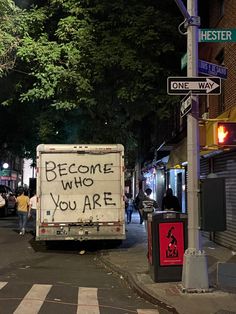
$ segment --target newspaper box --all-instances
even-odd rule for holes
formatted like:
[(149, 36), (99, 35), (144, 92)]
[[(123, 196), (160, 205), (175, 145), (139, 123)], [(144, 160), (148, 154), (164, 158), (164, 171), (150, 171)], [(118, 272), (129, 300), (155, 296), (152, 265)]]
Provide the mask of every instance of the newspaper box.
[(172, 211), (163, 211), (159, 212), (156, 212), (152, 214), (148, 214), (148, 259), (150, 274), (154, 282), (167, 282), (182, 281), (182, 272), (184, 253), (187, 246), (187, 215), (185, 214)]

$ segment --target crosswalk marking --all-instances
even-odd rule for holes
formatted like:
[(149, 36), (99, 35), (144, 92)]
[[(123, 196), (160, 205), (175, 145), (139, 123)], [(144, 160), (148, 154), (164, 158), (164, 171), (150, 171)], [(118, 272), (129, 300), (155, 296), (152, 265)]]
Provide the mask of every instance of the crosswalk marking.
[(34, 284), (32, 288), (30, 290), (26, 295), (20, 304), (14, 312), (14, 314), (23, 314), (28, 313), (29, 309), (30, 309), (31, 313), (38, 313), (46, 297), (52, 286), (53, 285), (51, 285)]
[[(16, 309), (13, 314), (25, 314), (29, 313), (34, 314), (38, 314), (41, 308), (44, 303), (49, 292), (53, 286), (44, 284), (34, 284), (25, 296)], [(99, 304), (98, 299), (98, 288), (84, 287), (78, 287), (77, 311), (77, 314), (100, 314)], [(136, 314), (159, 314), (159, 311), (156, 309), (136, 309)], [(9, 282), (0, 282), (0, 290), (4, 288)], [(49, 298), (46, 302), (51, 302)]]
[(77, 314), (100, 314), (99, 307), (97, 296), (97, 288), (87, 288), (81, 287), (79, 288), (78, 297), (78, 301)]
[(159, 314), (159, 311), (155, 309), (138, 309), (137, 312), (139, 314)]
[(7, 283), (8, 282), (0, 282), (0, 289), (2, 289)]

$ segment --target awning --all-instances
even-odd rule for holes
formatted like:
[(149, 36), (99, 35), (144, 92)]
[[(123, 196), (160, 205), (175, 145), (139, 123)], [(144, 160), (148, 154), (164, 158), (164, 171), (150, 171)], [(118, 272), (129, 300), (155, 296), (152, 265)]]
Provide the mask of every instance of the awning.
[(158, 160), (153, 160), (153, 161), (148, 163), (148, 162), (145, 163), (143, 169), (142, 167), (142, 171), (147, 171), (153, 168), (153, 167), (158, 168), (162, 168), (164, 164), (165, 165), (166, 165), (169, 159), (169, 155), (167, 156), (166, 156)]
[(174, 146), (173, 150), (170, 153), (169, 159), (167, 164), (167, 168), (177, 168), (181, 167), (182, 163), (186, 162), (187, 160), (187, 138), (184, 138), (184, 139)]

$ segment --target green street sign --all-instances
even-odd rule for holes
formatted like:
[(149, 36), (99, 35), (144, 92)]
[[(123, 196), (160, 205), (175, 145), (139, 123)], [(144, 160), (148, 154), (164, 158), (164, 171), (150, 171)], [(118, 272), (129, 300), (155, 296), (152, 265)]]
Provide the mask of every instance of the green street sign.
[(199, 29), (199, 42), (236, 42), (236, 29)]
[(10, 176), (10, 170), (8, 169), (2, 169), (4, 170), (0, 170), (0, 176)]

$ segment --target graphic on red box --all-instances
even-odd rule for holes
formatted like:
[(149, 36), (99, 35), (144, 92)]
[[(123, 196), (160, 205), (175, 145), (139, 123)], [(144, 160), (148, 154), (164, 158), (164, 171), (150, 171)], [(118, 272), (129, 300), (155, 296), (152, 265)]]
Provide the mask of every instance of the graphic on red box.
[(159, 226), (159, 237), (160, 259), (160, 266), (181, 265), (183, 265), (184, 245), (184, 226), (183, 222), (173, 222), (171, 223), (160, 223)]

